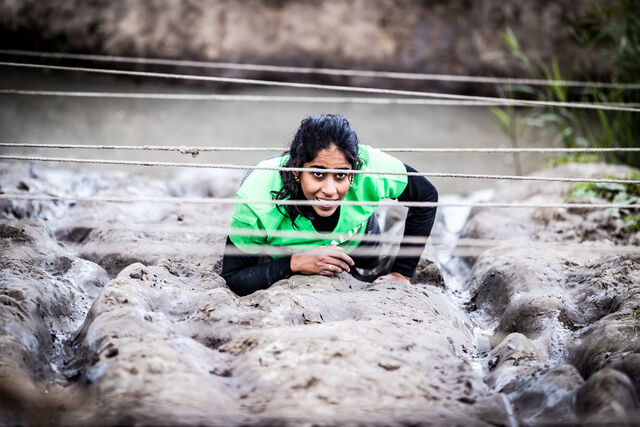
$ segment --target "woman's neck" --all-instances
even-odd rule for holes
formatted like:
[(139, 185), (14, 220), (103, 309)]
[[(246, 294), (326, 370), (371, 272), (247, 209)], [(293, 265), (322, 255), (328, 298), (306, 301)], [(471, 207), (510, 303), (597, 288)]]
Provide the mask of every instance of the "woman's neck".
[(315, 215), (310, 219), (315, 230), (319, 232), (332, 232), (336, 227), (338, 223), (340, 216), (340, 207), (338, 207), (335, 212), (331, 215), (327, 217), (323, 217)]

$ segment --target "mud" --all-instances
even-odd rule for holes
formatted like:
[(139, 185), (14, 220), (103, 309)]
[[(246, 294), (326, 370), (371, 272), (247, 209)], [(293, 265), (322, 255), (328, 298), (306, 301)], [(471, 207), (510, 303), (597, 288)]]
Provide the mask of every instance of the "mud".
[[(477, 257), (465, 259), (473, 266), (466, 289), (472, 296), (468, 306), (474, 312), (490, 314), (493, 330), (490, 342), (496, 346), (488, 356), (490, 372), (487, 379), (497, 390), (507, 393), (519, 420), (526, 424), (555, 423), (618, 423), (636, 425), (640, 338), (640, 321), (636, 312), (640, 306), (640, 256), (636, 254), (617, 254), (598, 251), (597, 247), (638, 247), (640, 233), (624, 232), (624, 223), (617, 211), (564, 208), (535, 208), (498, 211), (474, 210), (463, 234), (467, 237), (504, 240)], [(496, 192), (493, 200), (537, 203), (560, 203), (572, 184), (522, 183), (505, 186)], [(609, 175), (627, 176), (632, 169), (592, 163), (588, 165), (568, 165), (538, 173), (543, 176), (571, 176), (600, 177)], [(552, 246), (536, 247), (541, 242), (556, 243)], [(605, 200), (590, 200), (596, 204)]]
[[(360, 282), (347, 274), (335, 277), (295, 276), (246, 297), (234, 296), (219, 275), (223, 235), (215, 231), (227, 225), (231, 209), (225, 206), (11, 201), (0, 205), (0, 319), (0, 422), (4, 424), (233, 424), (407, 424), (530, 425), (568, 423), (634, 424), (637, 418), (640, 363), (640, 322), (634, 313), (640, 305), (640, 256), (591, 252), (593, 244), (623, 245), (635, 242), (638, 235), (583, 234), (609, 218), (603, 213), (538, 210), (474, 211), (462, 235), (507, 240), (464, 261), (439, 247), (428, 247), (413, 284)], [(225, 197), (233, 193), (240, 177), (205, 172), (178, 176), (169, 181), (122, 173), (73, 172), (18, 164), (2, 164), (0, 170), (2, 192), (127, 196), (172, 196)], [(496, 191), (495, 200), (560, 200), (567, 188), (536, 184), (514, 184)], [(439, 217), (433, 235), (454, 238), (463, 221)], [(609, 168), (601, 165), (589, 170), (567, 166), (544, 174), (609, 174)], [(538, 242), (563, 242), (563, 246), (539, 247)], [(557, 234), (555, 218), (560, 218), (566, 232)]]

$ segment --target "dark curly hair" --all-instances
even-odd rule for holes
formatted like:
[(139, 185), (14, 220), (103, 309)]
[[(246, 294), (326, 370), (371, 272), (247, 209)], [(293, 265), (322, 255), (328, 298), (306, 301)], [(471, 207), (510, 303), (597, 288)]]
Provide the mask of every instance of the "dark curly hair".
[[(329, 148), (334, 145), (343, 153), (353, 169), (359, 169), (362, 163), (358, 155), (358, 136), (346, 118), (340, 115), (327, 114), (318, 116), (310, 116), (303, 119), (287, 151), (283, 155), (289, 154), (289, 158), (283, 167), (303, 167), (304, 164), (313, 160), (321, 150)], [(293, 171), (280, 171), (283, 187), (278, 191), (272, 191), (273, 200), (283, 200), (289, 198), (293, 200), (301, 200), (305, 199), (300, 183), (296, 180)], [(295, 221), (299, 215), (313, 219), (314, 211), (305, 206), (285, 205), (286, 206), (277, 205), (278, 210), (285, 216), (289, 217), (296, 228)]]

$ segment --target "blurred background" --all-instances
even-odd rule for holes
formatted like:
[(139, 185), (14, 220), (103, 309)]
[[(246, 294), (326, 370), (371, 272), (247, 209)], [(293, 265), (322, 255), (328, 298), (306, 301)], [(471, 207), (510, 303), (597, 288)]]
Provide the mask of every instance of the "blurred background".
[[(592, 98), (593, 94), (562, 87), (563, 95), (552, 89), (479, 83), (340, 76), (204, 68), (191, 66), (120, 63), (16, 55), (13, 50), (276, 65), (501, 77), (567, 78), (579, 80), (610, 80), (619, 68), (610, 55), (611, 46), (589, 42), (583, 32), (591, 18), (592, 33), (598, 31), (593, 4), (623, 8), (628, 2), (484, 0), (417, 1), (411, 0), (258, 0), (236, 1), (224, 0), (74, 1), (0, 0), (0, 61), (232, 77), (474, 95), (545, 99), (562, 95), (566, 100)], [(74, 144), (226, 146), (286, 146), (304, 116), (321, 113), (340, 113), (350, 120), (364, 143), (377, 147), (535, 147), (587, 146), (599, 143), (577, 132), (595, 132), (599, 117), (586, 114), (577, 126), (562, 110), (511, 109), (470, 106), (384, 105), (334, 103), (127, 99), (92, 97), (34, 96), (0, 93), (0, 142)], [(116, 76), (67, 71), (18, 68), (0, 65), (0, 89), (69, 91), (290, 96), (366, 96), (351, 93), (147, 77)], [(420, 171), (505, 174), (527, 173), (549, 164), (547, 155), (398, 153), (398, 157)], [(22, 149), (4, 147), (3, 154), (85, 157), (112, 159), (253, 164), (269, 153), (202, 153), (197, 157), (171, 152)], [(496, 182), (434, 178), (441, 193), (467, 194)], [(138, 167), (140, 172), (169, 178), (176, 170)], [(64, 169), (88, 167), (63, 164)], [(574, 140), (567, 141), (567, 126)], [(542, 114), (557, 114), (553, 120)], [(124, 166), (103, 166), (110, 170)]]

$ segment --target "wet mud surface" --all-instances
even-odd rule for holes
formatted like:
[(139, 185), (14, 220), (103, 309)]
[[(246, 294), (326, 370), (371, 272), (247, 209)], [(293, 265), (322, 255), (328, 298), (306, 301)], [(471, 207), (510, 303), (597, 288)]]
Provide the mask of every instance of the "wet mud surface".
[[(444, 254), (439, 246), (427, 248), (414, 284), (360, 282), (347, 274), (335, 277), (295, 276), (248, 296), (236, 297), (219, 274), (224, 230), (230, 215), (229, 206), (144, 203), (2, 201), (0, 207), (0, 424), (108, 425), (121, 424), (336, 424), (443, 425), (636, 424), (638, 419), (640, 378), (640, 255), (590, 251), (596, 243), (614, 247), (637, 246), (640, 236), (616, 231), (617, 219), (610, 214), (568, 209), (476, 210), (465, 223), (462, 236), (497, 240), (501, 243), (462, 258)], [(229, 197), (238, 185), (240, 176), (188, 171), (167, 181), (123, 173), (65, 171), (19, 164), (1, 164), (0, 173), (1, 192), (58, 195)], [(497, 189), (494, 199), (505, 201), (560, 201), (569, 187), (520, 182)], [(432, 235), (456, 239), (463, 224), (443, 213)], [(610, 174), (607, 166), (593, 166), (591, 170), (569, 166), (541, 173), (566, 176)], [(541, 242), (561, 243), (542, 247)]]

